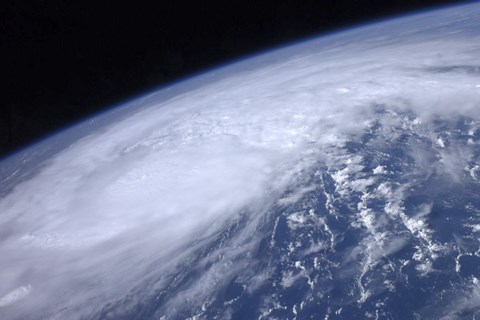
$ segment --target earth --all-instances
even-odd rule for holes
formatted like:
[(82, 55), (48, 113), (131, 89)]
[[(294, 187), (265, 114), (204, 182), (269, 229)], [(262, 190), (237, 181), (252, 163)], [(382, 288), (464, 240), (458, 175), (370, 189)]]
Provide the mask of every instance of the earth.
[(423, 319), (477, 319), (480, 313), (480, 4), (468, 4), (379, 22), (300, 42), (215, 69), (134, 99), (20, 151), (0, 163), (0, 319)]

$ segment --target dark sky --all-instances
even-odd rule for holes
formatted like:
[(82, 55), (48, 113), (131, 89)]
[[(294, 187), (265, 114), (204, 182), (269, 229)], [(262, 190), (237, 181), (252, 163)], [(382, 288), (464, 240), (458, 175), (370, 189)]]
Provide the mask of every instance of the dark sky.
[(0, 157), (92, 114), (146, 91), (186, 76), (267, 48), (373, 19), (419, 10), (461, 1), (370, 0), (347, 0), (237, 1), (233, 0), (215, 1), (184, 1), (180, 0), (130, 1), (5, 0), (0, 2), (0, 74), (1, 88), (0, 137)]

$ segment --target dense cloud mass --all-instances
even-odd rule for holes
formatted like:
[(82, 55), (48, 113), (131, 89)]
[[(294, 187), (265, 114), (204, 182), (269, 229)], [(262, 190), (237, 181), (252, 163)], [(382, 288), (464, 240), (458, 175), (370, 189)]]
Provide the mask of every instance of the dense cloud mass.
[[(360, 305), (395, 283), (394, 279), (377, 279), (371, 274), (380, 264), (387, 275), (389, 266), (383, 259), (404, 249), (414, 240), (418, 242), (411, 255), (419, 278), (435, 271), (435, 261), (453, 250), (475, 253), (477, 249), (436, 238), (428, 222), (434, 203), (427, 201), (409, 209), (405, 202), (411, 190), (434, 174), (449, 186), (478, 181), (477, 132), (480, 127), (480, 38), (477, 34), (479, 15), (478, 4), (395, 20), (317, 39), (245, 61), (221, 71), (225, 76), (167, 100), (142, 106), (131, 116), (92, 132), (49, 159), (35, 175), (17, 185), (0, 200), (0, 318), (7, 319), (161, 318), (200, 318), (215, 302), (218, 292), (233, 282), (240, 284), (242, 295), (253, 294), (273, 281), (274, 267), (254, 258), (260, 247), (278, 245), (277, 224), (283, 216), (291, 233), (307, 224), (325, 236), (324, 241), (310, 241), (309, 247), (294, 253), (307, 258), (294, 261), (275, 286), (286, 288), (306, 279), (312, 292), (326, 290), (325, 282), (313, 277), (317, 265), (325, 264), (322, 252), (338, 250), (340, 232), (327, 221), (347, 219), (350, 227), (362, 230), (360, 241), (347, 247), (332, 270), (341, 270), (343, 278), (353, 283), (348, 301), (338, 302), (339, 309), (327, 310), (340, 316), (343, 304)], [(450, 306), (439, 305), (434, 316), (449, 318), (480, 306), (478, 279), (467, 277), (453, 293)], [(275, 296), (264, 297), (261, 317), (269, 317), (275, 308)], [(323, 212), (313, 208), (307, 200), (314, 193), (322, 193)], [(390, 168), (381, 162), (386, 159), (405, 160), (409, 167)], [(387, 146), (396, 145), (403, 140), (405, 154), (387, 152)], [(235, 294), (219, 314), (227, 319), (235, 302)], [(155, 305), (155, 311), (143, 315), (138, 310), (145, 304)], [(453, 140), (461, 121), (464, 140)], [(347, 217), (338, 204), (350, 202)], [(290, 205), (303, 203), (302, 209), (289, 212)], [(480, 232), (480, 224), (471, 223), (472, 232)], [(292, 317), (306, 305), (297, 304)], [(365, 174), (367, 166), (375, 164), (369, 175)], [(386, 230), (391, 223), (397, 224), (396, 230)], [(364, 147), (353, 152), (352, 143)], [(426, 306), (419, 314), (431, 312)], [(320, 293), (306, 302), (321, 298)], [(242, 63), (251, 66), (242, 71)], [(375, 160), (367, 165), (369, 155)], [(311, 271), (306, 261), (312, 259)], [(185, 270), (196, 270), (194, 276)]]

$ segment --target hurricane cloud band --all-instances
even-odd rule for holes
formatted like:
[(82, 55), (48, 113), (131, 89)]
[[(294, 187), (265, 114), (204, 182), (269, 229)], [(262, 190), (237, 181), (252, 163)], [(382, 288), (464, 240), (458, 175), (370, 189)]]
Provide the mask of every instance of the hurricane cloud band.
[[(459, 115), (478, 121), (480, 116), (480, 38), (463, 25), (474, 25), (478, 15), (466, 15), (459, 12), (446, 33), (441, 27), (421, 31), (433, 17), (418, 16), (385, 24), (379, 24), (297, 45), (295, 53), (282, 60), (229, 76), (163, 102), (141, 108), (131, 117), (110, 125), (74, 143), (58, 154), (34, 177), (19, 184), (0, 201), (0, 311), (9, 319), (33, 319), (40, 312), (54, 319), (78, 319), (94, 317), (104, 310), (106, 304), (122, 304), (119, 314), (127, 314), (147, 296), (153, 297), (172, 283), (172, 277), (187, 263), (210, 268), (183, 291), (168, 299), (158, 315), (174, 316), (186, 304), (200, 308), (214, 299), (214, 292), (244, 267), (242, 258), (254, 252), (262, 237), (261, 222), (272, 217), (274, 209), (299, 200), (313, 188), (306, 182), (319, 166), (344, 165), (333, 175), (339, 194), (348, 190), (365, 191), (377, 178), (352, 178), (362, 167), (362, 159), (344, 158), (342, 149), (351, 138), (366, 133), (377, 120), (386, 128), (402, 126), (416, 133), (428, 132), (438, 118), (449, 120)], [(400, 236), (383, 241), (382, 225), (367, 208), (368, 198), (364, 198), (365, 208), (359, 207), (359, 222), (372, 232), (366, 239), (377, 241), (360, 244), (358, 249), (369, 252), (361, 271), (367, 273), (381, 257), (397, 251), (405, 245), (406, 239)], [(443, 163), (438, 169), (459, 180), (476, 144), (455, 147), (446, 146), (441, 136), (431, 135), (431, 141), (441, 154)], [(204, 246), (220, 236), (235, 222), (243, 226), (224, 248), (220, 245), (202, 258), (196, 258)], [(388, 198), (391, 212), (398, 212), (404, 192), (383, 184), (371, 197)], [(430, 237), (421, 224), (423, 216), (415, 220), (400, 216), (409, 230), (429, 245)], [(422, 157), (422, 151), (412, 146), (412, 156), (420, 174), (427, 174), (429, 160)], [(255, 290), (255, 285), (269, 280), (264, 275), (245, 273), (248, 290)], [(385, 28), (397, 29), (395, 37), (383, 37)], [(313, 217), (297, 215), (290, 225)], [(385, 168), (378, 167), (376, 175), (388, 174)], [(440, 21), (444, 12), (438, 12), (433, 21)], [(292, 281), (293, 276), (284, 278), (284, 287)], [(363, 292), (361, 299), (367, 299), (373, 292)], [(397, 133), (384, 131), (387, 140)], [(436, 248), (420, 253), (432, 256)], [(357, 253), (354, 249), (348, 259), (354, 259)], [(322, 250), (312, 246), (310, 253)]]

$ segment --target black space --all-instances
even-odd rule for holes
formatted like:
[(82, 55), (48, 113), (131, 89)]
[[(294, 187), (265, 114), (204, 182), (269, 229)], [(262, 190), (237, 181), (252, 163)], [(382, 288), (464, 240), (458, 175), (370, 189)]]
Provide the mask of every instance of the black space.
[(8, 0), (0, 2), (0, 56), (1, 65), (0, 157), (103, 109), (146, 91), (216, 65), (274, 46), (370, 20), (441, 5), (459, 3), (460, 1), (368, 0), (353, 0), (237, 1), (233, 0), (215, 1), (125, 1)]

